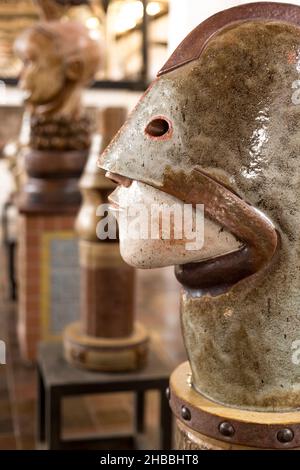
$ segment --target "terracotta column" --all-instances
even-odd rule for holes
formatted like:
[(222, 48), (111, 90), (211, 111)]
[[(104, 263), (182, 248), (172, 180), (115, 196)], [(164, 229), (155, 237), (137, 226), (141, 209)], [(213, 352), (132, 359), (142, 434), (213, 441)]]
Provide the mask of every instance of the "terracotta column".
[(126, 114), (124, 108), (107, 108), (101, 112), (101, 140), (95, 136), (90, 156), (83, 175), (80, 181), (80, 186), (83, 198), (83, 202), (76, 221), (76, 228), (79, 238), (81, 280), (80, 297), (80, 321), (69, 325), (66, 329), (64, 335), (64, 347), (67, 360), (77, 366), (95, 370), (112, 371), (132, 370), (142, 367), (146, 360), (148, 344), (148, 337), (144, 327), (134, 321), (135, 277), (135, 270), (123, 261), (119, 252), (119, 245), (117, 240), (100, 240), (97, 236), (97, 225), (101, 219), (96, 215), (97, 208), (102, 204), (107, 204), (107, 198), (114, 188), (113, 183), (104, 177), (104, 172), (97, 167), (97, 159), (100, 153), (107, 145), (123, 124)]
[[(74, 252), (71, 257), (76, 257), (77, 250), (75, 242), (74, 225), (81, 198), (78, 186), (78, 181), (87, 158), (89, 141), (88, 121), (83, 120), (72, 124), (72, 132), (76, 135), (81, 132), (84, 143), (83, 148), (76, 150), (43, 149), (36, 143), (37, 137), (33, 138), (29, 152), (25, 156), (25, 167), (27, 178), (19, 197), (19, 293), (20, 291), (18, 330), (23, 358), (31, 360), (35, 358), (36, 346), (39, 339), (55, 336), (59, 332), (54, 323), (63, 323), (63, 318), (53, 320), (53, 315), (56, 308), (54, 303), (58, 301), (59, 293), (54, 293), (59, 287), (54, 279), (58, 273), (56, 250), (60, 251), (63, 247)], [(64, 261), (65, 273), (72, 268), (72, 262), (70, 257)], [(65, 287), (70, 297), (73, 289), (68, 283)], [(55, 130), (65, 131), (66, 127), (63, 122)], [(61, 303), (61, 310), (56, 316), (62, 316), (66, 311)], [(47, 131), (47, 123), (43, 124), (38, 128)], [(64, 282), (65, 277), (61, 272), (60, 281)], [(65, 138), (55, 137), (59, 141), (63, 142)], [(53, 123), (48, 128), (55, 127)], [(65, 308), (69, 308), (66, 302)]]

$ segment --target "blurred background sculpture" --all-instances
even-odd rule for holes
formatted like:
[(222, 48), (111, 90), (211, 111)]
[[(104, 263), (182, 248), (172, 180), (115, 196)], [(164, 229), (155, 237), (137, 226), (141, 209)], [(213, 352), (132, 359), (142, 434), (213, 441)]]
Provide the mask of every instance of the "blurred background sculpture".
[(298, 165), (300, 8), (296, 6), (263, 2), (241, 6), (219, 13), (202, 23), (182, 43), (159, 73), (157, 81), (151, 86), (117, 137), (102, 156), (101, 165), (120, 186), (110, 198), (123, 209), (137, 199), (150, 209), (151, 203), (159, 201), (170, 207), (174, 204), (204, 204), (205, 243), (201, 249), (187, 251), (184, 239), (134, 241), (124, 238), (120, 223), (121, 251), (126, 261), (137, 267), (150, 268), (175, 264), (177, 278), (183, 286), (181, 312), (182, 329), (189, 360), (172, 374), (170, 389), (170, 403), (177, 420), (177, 446), (182, 449), (274, 448), (296, 448), (300, 446), (299, 422), (300, 386), (295, 350), (299, 340), (299, 188)]
[[(145, 365), (147, 356), (148, 342), (148, 334), (142, 325), (135, 322), (135, 270), (124, 262), (120, 255), (117, 233), (115, 240), (105, 239), (100, 239), (97, 231), (100, 217), (97, 213), (100, 206), (108, 203), (107, 198), (115, 185), (105, 177), (103, 171), (97, 167), (97, 160), (99, 155), (122, 126), (126, 118), (126, 110), (122, 108), (106, 108), (101, 111), (100, 119), (101, 133), (94, 135), (92, 148), (84, 173), (80, 180), (80, 187), (83, 197), (83, 201), (76, 220), (76, 228), (79, 239), (79, 249), (81, 276), (80, 299), (80, 322), (69, 324), (64, 333), (64, 349), (67, 360), (78, 367), (101, 371), (127, 371), (139, 369)], [(102, 216), (107, 215), (108, 206)]]
[[(76, 279), (75, 260), (77, 256), (75, 237), (73, 229), (75, 219), (81, 200), (78, 182), (88, 156), (92, 126), (82, 107), (81, 101), (83, 89), (93, 78), (100, 65), (101, 55), (101, 45), (91, 37), (90, 32), (81, 23), (52, 21), (38, 23), (23, 33), (16, 41), (15, 50), (24, 63), (20, 78), (20, 86), (25, 96), (25, 106), (31, 117), (30, 126), (29, 148), (24, 157), (25, 181), (19, 194), (18, 203), (20, 214), (19, 282), (20, 286), (19, 317), (19, 336), (24, 358), (35, 359), (37, 339), (49, 335), (51, 330), (59, 334), (60, 328), (57, 323), (64, 325), (64, 318), (71, 319), (75, 313), (76, 294), (76, 282), (72, 288), (70, 280), (64, 286), (66, 294), (65, 304), (60, 300), (55, 303), (54, 298), (60, 299), (58, 289), (61, 282), (57, 281), (49, 289), (49, 284), (57, 276), (63, 276), (62, 266), (58, 267), (59, 249), (69, 254), (63, 263), (64, 268), (73, 270), (73, 279)], [(50, 258), (49, 269), (41, 262), (46, 252)], [(56, 312), (56, 327), (51, 326), (54, 313), (60, 305), (61, 313)]]
[[(42, 203), (44, 189), (53, 204), (69, 204), (78, 204), (80, 200), (77, 184), (77, 179), (83, 168), (90, 142), (90, 128), (88, 118), (83, 114), (81, 100), (82, 88), (91, 81), (99, 66), (99, 44), (91, 39), (87, 29), (78, 23), (48, 22), (50, 23), (40, 23), (28, 30), (19, 37), (15, 47), (24, 64), (20, 79), (20, 86), (25, 95), (25, 102), (32, 115), (31, 122), (30, 151), (26, 157), (26, 169), (31, 179), (23, 189), (22, 204), (26, 204), (30, 199), (33, 205)], [(62, 199), (61, 191), (65, 193)]]
[(87, 85), (93, 78), (99, 66), (99, 45), (91, 37), (88, 30), (81, 23), (71, 22), (55, 22), (40, 22), (24, 32), (16, 41), (15, 50), (22, 60), (24, 64), (20, 79), (20, 86), (26, 94), (25, 98), (28, 104), (32, 105), (35, 114), (49, 114), (56, 113), (77, 118), (80, 108), (79, 95), (83, 86)]

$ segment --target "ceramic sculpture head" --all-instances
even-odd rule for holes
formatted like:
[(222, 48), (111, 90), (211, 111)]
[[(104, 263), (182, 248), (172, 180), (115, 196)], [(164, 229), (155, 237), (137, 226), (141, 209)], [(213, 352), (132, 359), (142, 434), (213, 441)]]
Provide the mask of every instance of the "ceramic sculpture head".
[[(300, 303), (299, 285), (300, 193), (299, 165), (300, 69), (300, 8), (292, 5), (263, 2), (237, 7), (221, 12), (205, 21), (186, 38), (160, 72), (135, 109), (121, 131), (102, 156), (101, 165), (115, 181), (122, 185), (115, 199), (122, 206), (127, 194), (137, 192), (142, 200), (156, 196), (163, 200), (171, 197), (183, 203), (204, 204), (206, 225), (211, 235), (204, 239), (204, 247), (184, 262), (182, 253), (174, 251), (167, 264), (176, 266), (177, 277), (186, 288), (183, 298), (182, 317), (183, 333), (193, 372), (193, 382), (196, 389), (215, 400), (235, 406), (278, 409), (300, 406), (300, 397), (297, 368), (293, 362), (293, 346), (300, 336), (297, 319)], [(161, 265), (148, 248), (145, 254), (141, 243), (139, 252), (126, 259), (142, 266), (140, 259), (147, 256), (146, 268)]]

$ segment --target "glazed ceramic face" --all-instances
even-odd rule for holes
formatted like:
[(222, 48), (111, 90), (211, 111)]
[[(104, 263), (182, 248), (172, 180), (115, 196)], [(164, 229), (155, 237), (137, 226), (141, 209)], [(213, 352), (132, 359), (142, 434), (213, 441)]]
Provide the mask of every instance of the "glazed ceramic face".
[(24, 91), (26, 101), (34, 105), (41, 105), (49, 103), (58, 95), (63, 88), (65, 83), (65, 76), (62, 58), (56, 53), (54, 42), (49, 38), (38, 32), (33, 32), (28, 35), (19, 48), (19, 52), (23, 61), (23, 69), (20, 78), (20, 88)]
[[(205, 204), (207, 216), (244, 241), (244, 247), (233, 255), (224, 256), (222, 266), (214, 251), (216, 236), (212, 242), (209, 262), (199, 262), (184, 264), (176, 269), (177, 277), (183, 285), (181, 309), (181, 326), (191, 368), (194, 388), (213, 401), (237, 408), (271, 411), (295, 410), (299, 409), (299, 351), (300, 261), (299, 257), (300, 231), (300, 179), (299, 175), (300, 135), (300, 10), (297, 6), (259, 2), (221, 12), (201, 25), (186, 40), (164, 71), (148, 90), (117, 137), (102, 157), (101, 166), (113, 174), (115, 180), (125, 184), (138, 181), (185, 201)], [(203, 35), (207, 41), (203, 49)]]
[[(211, 178), (238, 195), (252, 207), (256, 207), (259, 211), (252, 209), (252, 213), (259, 214), (261, 221), (271, 220), (291, 234), (298, 224), (298, 203), (295, 198), (292, 182), (297, 178), (298, 170), (296, 159), (292, 157), (297, 153), (298, 109), (293, 100), (300, 74), (298, 55), (300, 44), (299, 30), (295, 27), (278, 22), (250, 22), (225, 29), (211, 39), (199, 58), (158, 78), (148, 90), (117, 137), (102, 156), (101, 166), (106, 170), (144, 183), (168, 193), (166, 181), (171, 179), (178, 190), (178, 195), (190, 196), (189, 187), (184, 185), (192, 171), (197, 167)], [(245, 217), (233, 223), (237, 226), (241, 222), (247, 224), (249, 220)], [(227, 200), (225, 195), (224, 200), (216, 202), (219, 210)], [(200, 190), (198, 203), (204, 202)], [(211, 256), (217, 256), (217, 252), (212, 247)], [(228, 214), (233, 212), (228, 205)]]
[[(120, 250), (123, 258), (128, 264), (138, 268), (145, 268), (162, 267), (177, 264), (183, 264), (220, 255), (234, 251), (240, 246), (231, 234), (220, 229), (219, 225), (208, 219), (203, 223), (202, 213), (198, 213), (198, 240), (184, 230), (184, 203), (174, 197), (141, 182), (134, 181), (129, 187), (120, 186), (108, 197), (112, 204), (111, 209), (118, 219), (119, 227)], [(175, 208), (177, 215), (170, 218), (168, 210), (161, 214), (161, 219), (164, 215), (164, 222), (160, 219), (158, 234), (157, 238), (151, 237), (150, 227), (155, 223), (156, 217), (155, 207), (166, 207), (171, 210)], [(131, 235), (127, 226), (135, 220), (142, 206), (142, 216), (147, 216), (140, 219), (147, 231), (140, 234), (145, 238), (139, 236), (139, 229), (137, 237)], [(122, 216), (128, 209), (136, 207), (138, 211), (135, 215), (132, 211), (132, 217)], [(196, 227), (196, 212), (194, 208), (191, 217), (195, 233)], [(174, 229), (176, 223), (177, 229), (181, 229), (182, 236), (178, 238)], [(202, 232), (205, 237), (202, 239)]]

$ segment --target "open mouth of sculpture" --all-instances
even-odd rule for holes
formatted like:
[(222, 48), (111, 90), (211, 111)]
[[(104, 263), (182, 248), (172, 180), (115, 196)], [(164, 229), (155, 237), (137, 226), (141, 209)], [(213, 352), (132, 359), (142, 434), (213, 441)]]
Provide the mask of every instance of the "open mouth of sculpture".
[[(204, 171), (196, 167), (192, 172), (186, 173), (181, 170), (166, 170), (162, 187), (157, 188), (166, 193), (187, 204), (203, 204), (206, 217), (217, 223), (233, 235), (240, 243), (240, 248), (223, 254), (176, 266), (175, 271), (178, 281), (185, 286), (195, 289), (205, 289), (212, 293), (227, 289), (241, 280), (253, 275), (268, 265), (271, 261), (276, 251), (278, 244), (278, 234), (273, 224), (266, 216), (240, 197), (234, 189), (220, 182)], [(107, 173), (108, 177), (120, 185), (128, 187), (134, 182), (129, 178), (111, 173)], [(122, 210), (117, 199), (110, 197), (110, 202), (114, 211)]]
[(205, 215), (219, 224), (241, 241), (242, 245), (239, 250), (213, 258), (204, 260), (194, 263), (189, 263), (176, 267), (175, 271), (177, 279), (185, 286), (197, 289), (208, 289), (211, 294), (221, 289), (226, 290), (243, 279), (247, 278), (266, 268), (271, 262), (279, 245), (279, 235), (272, 222), (267, 216), (259, 211), (226, 185), (215, 179), (200, 168), (196, 167), (190, 173), (186, 174), (182, 171), (170, 171), (166, 173), (164, 184), (166, 191), (183, 200), (194, 205), (201, 201), (205, 208)]

